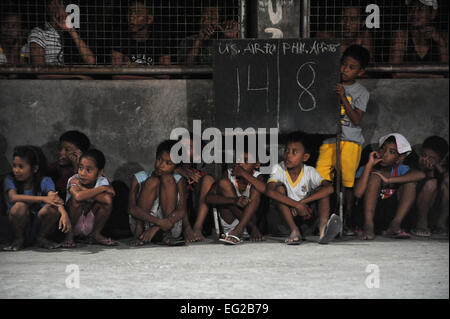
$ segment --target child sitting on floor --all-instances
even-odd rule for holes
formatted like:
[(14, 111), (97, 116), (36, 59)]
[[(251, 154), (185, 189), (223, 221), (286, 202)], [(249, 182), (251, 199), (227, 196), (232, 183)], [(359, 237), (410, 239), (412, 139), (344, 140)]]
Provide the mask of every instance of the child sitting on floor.
[(156, 154), (155, 169), (151, 175), (145, 181), (137, 201), (137, 205), (138, 209), (132, 209), (129, 211), (132, 216), (138, 223), (142, 223), (142, 228), (135, 228), (135, 240), (129, 244), (134, 245), (142, 245), (151, 241), (159, 230), (164, 231), (163, 243), (170, 245), (177, 245), (185, 243), (180, 238), (184, 226), (182, 221), (186, 213), (186, 191), (184, 182), (181, 175), (175, 173), (176, 164), (171, 160), (170, 154), (172, 147), (178, 142), (170, 140), (162, 142), (158, 147)]
[(88, 237), (92, 243), (109, 246), (114, 246), (119, 244), (109, 238), (104, 237), (101, 232), (111, 213), (112, 207), (112, 199), (115, 195), (115, 191), (110, 185), (108, 180), (103, 174), (106, 160), (102, 152), (95, 149), (90, 149), (84, 153), (80, 158), (78, 173), (71, 177), (68, 182), (67, 186), (66, 205), (68, 209), (70, 218), (74, 229), (67, 234), (62, 246), (66, 248), (71, 248), (76, 246), (74, 239), (75, 236), (84, 237)]
[(243, 170), (237, 170), (235, 174), (240, 175), (251, 183), (259, 192), (263, 193), (275, 201), (279, 211), (288, 225), (291, 231), (290, 235), (285, 242), (290, 245), (299, 245), (302, 238), (300, 231), (295, 221), (295, 216), (303, 216), (308, 218), (311, 214), (310, 204), (314, 202), (318, 202), (319, 220), (320, 244), (326, 244), (335, 238), (342, 226), (342, 222), (338, 216), (334, 214), (329, 218), (330, 206), (329, 197), (333, 192), (333, 188), (331, 184), (320, 176), (316, 169), (304, 164), (310, 157), (309, 147), (307, 139), (307, 135), (301, 132), (294, 132), (288, 135), (284, 156), (284, 161), (274, 166), (267, 185)]
[(263, 183), (263, 177), (257, 170), (260, 165), (253, 154), (245, 152), (241, 156), (242, 160), (236, 160), (233, 169), (227, 169), (224, 173), (223, 177), (214, 185), (208, 194), (206, 199), (208, 204), (217, 205), (221, 222), (224, 232), (223, 236), (219, 240), (224, 243), (233, 245), (241, 242), (241, 239), (247, 227), (249, 228), (250, 236), (250, 241), (262, 241), (263, 237), (257, 225), (257, 218), (256, 213), (259, 207), (261, 198), (261, 192), (251, 185), (246, 179), (241, 176), (245, 173)]
[[(401, 176), (405, 174), (410, 170), (408, 166), (401, 164), (412, 149), (406, 138), (402, 135), (397, 133), (393, 133), (382, 137), (379, 141), (379, 151), (370, 152), (368, 163), (357, 171), (354, 193), (356, 198), (363, 198), (364, 222), (364, 227), (363, 232), (359, 238), (363, 240), (373, 240), (379, 228), (384, 226), (374, 222), (374, 218), (376, 214), (385, 214), (391, 211), (395, 211), (395, 215), (387, 229), (382, 233), (384, 235), (396, 238), (409, 238), (409, 236), (401, 227), (402, 222), (406, 216), (413, 204), (415, 199), (415, 183), (407, 183), (402, 185), (388, 184), (384, 183), (380, 175), (389, 178), (396, 176)], [(381, 206), (383, 209), (376, 209)]]
[(59, 229), (65, 233), (71, 230), (71, 223), (63, 205), (63, 201), (55, 191), (55, 187), (53, 182), (50, 178), (45, 176), (46, 161), (45, 157), (40, 148), (33, 146), (19, 146), (14, 149), (13, 156), (13, 170), (12, 175), (8, 175), (4, 181), (4, 189), (6, 197), (7, 209), (7, 214), (13, 227), (14, 239), (12, 244), (4, 250), (16, 251), (20, 250), (24, 245), (35, 243), (40, 247), (50, 249), (57, 248), (56, 244), (51, 242), (46, 238), (54, 228), (59, 217)]
[[(418, 170), (412, 170), (402, 176), (390, 177), (386, 177), (378, 173), (383, 182), (387, 184), (402, 184), (414, 182), (418, 182), (417, 189), (416, 203), (417, 223), (415, 228), (411, 229), (410, 233), (415, 236), (420, 237), (430, 237), (432, 234), (429, 225), (430, 214), (433, 207), (438, 208), (438, 214), (435, 227), (433, 233), (440, 236), (447, 235), (447, 229), (446, 224), (448, 217), (448, 200), (449, 196), (448, 185), (448, 168), (445, 167), (445, 159), (448, 154), (448, 144), (446, 140), (439, 136), (431, 136), (423, 141), (421, 153), (419, 155)], [(435, 206), (436, 201), (439, 203)]]

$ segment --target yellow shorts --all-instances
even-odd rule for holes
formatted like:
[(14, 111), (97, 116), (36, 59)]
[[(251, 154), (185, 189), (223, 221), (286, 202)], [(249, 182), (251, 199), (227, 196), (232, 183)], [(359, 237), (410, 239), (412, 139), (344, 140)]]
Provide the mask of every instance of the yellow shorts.
[[(353, 142), (345, 141), (341, 141), (340, 145), (341, 157), (342, 183), (344, 187), (353, 187), (356, 172), (360, 161), (362, 150), (362, 146)], [(333, 173), (336, 165), (336, 143), (332, 143), (330, 144), (323, 144), (320, 148), (320, 154), (316, 165), (316, 169), (323, 178), (329, 181), (333, 180), (332, 171)]]

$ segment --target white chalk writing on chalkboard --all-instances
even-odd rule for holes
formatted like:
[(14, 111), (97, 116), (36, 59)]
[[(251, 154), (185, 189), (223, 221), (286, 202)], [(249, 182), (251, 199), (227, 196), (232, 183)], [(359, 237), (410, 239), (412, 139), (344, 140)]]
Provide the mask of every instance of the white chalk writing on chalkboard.
[[(299, 96), (298, 101), (298, 105), (301, 110), (307, 112), (314, 110), (317, 106), (316, 97), (308, 90), (314, 85), (316, 77), (316, 73), (315, 70), (312, 65), (316, 64), (314, 63), (316, 62), (307, 62), (303, 64), (302, 64), (298, 70), (297, 73), (296, 77), (299, 87), (303, 89), (302, 93)], [(302, 70), (307, 66), (312, 73), (312, 79), (309, 84), (308, 83), (306, 87), (301, 83), (300, 79), (302, 74)], [(312, 105), (308, 107), (304, 107), (304, 104), (302, 104), (302, 99), (306, 92), (310, 97), (312, 102)]]
[[(251, 65), (247, 66), (247, 89), (246, 87), (247, 92), (254, 91), (265, 91), (266, 99), (265, 97), (266, 103), (266, 112), (269, 112), (269, 88), (270, 84), (269, 73), (269, 68), (266, 64), (266, 86), (262, 87), (252, 87), (251, 82), (252, 84), (251, 77)], [(241, 94), (240, 75), (239, 68), (236, 68), (236, 72), (237, 94), (237, 103), (236, 110), (238, 114), (240, 111), (241, 98)]]

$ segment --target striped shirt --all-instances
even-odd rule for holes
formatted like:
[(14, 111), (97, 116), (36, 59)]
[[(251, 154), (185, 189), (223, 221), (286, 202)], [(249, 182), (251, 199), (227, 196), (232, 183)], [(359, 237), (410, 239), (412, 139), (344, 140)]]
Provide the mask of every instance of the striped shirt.
[(30, 47), (33, 42), (43, 48), (45, 53), (45, 63), (52, 65), (59, 65), (64, 64), (64, 54), (62, 41), (61, 37), (57, 31), (52, 27), (50, 23), (46, 22), (44, 30), (38, 27), (34, 28), (31, 32), (28, 38), (28, 42)]

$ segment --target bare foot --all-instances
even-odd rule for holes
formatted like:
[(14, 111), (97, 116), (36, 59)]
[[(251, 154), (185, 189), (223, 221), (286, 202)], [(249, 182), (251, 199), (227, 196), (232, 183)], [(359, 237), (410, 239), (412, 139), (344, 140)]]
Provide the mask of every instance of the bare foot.
[(263, 241), (264, 239), (263, 235), (262, 235), (259, 230), (256, 226), (251, 229), (250, 237), (250, 241), (255, 242)]
[(191, 230), (193, 229), (189, 227), (184, 230), (184, 234), (187, 242), (195, 242), (196, 240), (195, 234), (193, 230)]
[(93, 242), (91, 243), (107, 246), (117, 246), (118, 244), (118, 243), (110, 238), (107, 238), (99, 234), (93, 234), (89, 237), (91, 238)]
[(4, 251), (18, 251), (22, 249), (23, 247), (24, 242), (24, 238), (16, 238), (11, 245), (3, 248)]
[(206, 238), (203, 236), (202, 231), (198, 229), (194, 229), (194, 236), (195, 242), (200, 242), (205, 241)]
[(48, 250), (54, 249), (59, 247), (59, 245), (55, 243), (44, 238), (37, 238), (36, 241), (36, 246), (40, 247), (41, 248), (50, 249)]
[(144, 244), (147, 243), (151, 242), (151, 241), (156, 234), (159, 230), (160, 228), (157, 226), (152, 226), (151, 228), (147, 230), (139, 236), (139, 238)]

